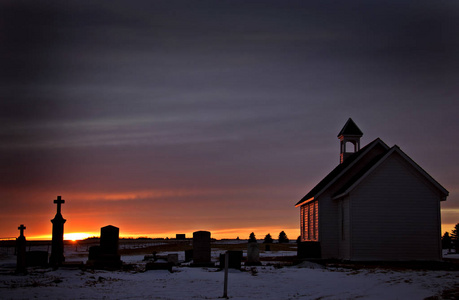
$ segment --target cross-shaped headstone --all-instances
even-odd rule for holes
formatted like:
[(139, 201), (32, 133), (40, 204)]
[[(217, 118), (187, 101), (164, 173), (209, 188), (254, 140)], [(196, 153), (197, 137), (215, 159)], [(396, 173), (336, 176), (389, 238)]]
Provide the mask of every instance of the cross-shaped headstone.
[(22, 223), (18, 228), (20, 231), (20, 236), (24, 236), (24, 231), (26, 228)]
[(57, 200), (54, 200), (54, 203), (57, 204), (57, 213), (60, 214), (61, 212), (61, 204), (65, 203), (65, 200), (61, 199), (61, 196), (57, 196)]

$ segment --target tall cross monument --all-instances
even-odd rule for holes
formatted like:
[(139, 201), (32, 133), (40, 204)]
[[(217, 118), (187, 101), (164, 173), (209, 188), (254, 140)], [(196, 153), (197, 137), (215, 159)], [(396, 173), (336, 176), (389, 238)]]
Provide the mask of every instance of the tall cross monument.
[(18, 228), (19, 231), (20, 229), (20, 237), (24, 237), (24, 231), (26, 228), (22, 223)]
[(24, 235), (24, 231), (26, 228), (22, 223), (18, 228), (19, 231), (20, 229), (20, 235), (16, 240), (17, 254), (17, 258), (16, 273), (27, 273), (26, 264), (26, 239)]
[(64, 245), (63, 241), (64, 241), (63, 237), (64, 233), (64, 223), (67, 221), (62, 217), (61, 210), (61, 204), (65, 203), (65, 200), (61, 199), (61, 196), (57, 196), (57, 198), (54, 202), (57, 206), (57, 212), (55, 216), (51, 221), (53, 225), (52, 232), (52, 246), (50, 259), (49, 264), (55, 267), (61, 265), (65, 261), (64, 252)]

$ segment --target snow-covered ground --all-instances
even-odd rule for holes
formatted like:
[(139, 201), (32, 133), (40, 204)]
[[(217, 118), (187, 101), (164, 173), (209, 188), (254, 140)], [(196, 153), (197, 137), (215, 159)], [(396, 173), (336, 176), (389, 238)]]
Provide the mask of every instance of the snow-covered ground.
[[(14, 275), (12, 271), (15, 264), (15, 256), (11, 254), (2, 254), (0, 262), (0, 299), (28, 299), (32, 298), (45, 299), (203, 299), (217, 299), (223, 295), (224, 273), (215, 268), (174, 267), (172, 273), (165, 270), (144, 271), (143, 255), (121, 256), (124, 263), (135, 263), (137, 267), (129, 271), (113, 271), (69, 269), (61, 268), (57, 270), (34, 268), (29, 268), (29, 275)], [(459, 288), (459, 271), (428, 271), (377, 269), (364, 269), (354, 270), (332, 267), (325, 268), (311, 263), (303, 263), (298, 266), (280, 267), (269, 266), (249, 267), (242, 271), (229, 270), (228, 295), (231, 299), (401, 299), (424, 299), (428, 297), (441, 295), (444, 289)], [(84, 260), (80, 250), (76, 251), (66, 250), (67, 260)], [(213, 251), (213, 260), (218, 255), (220, 251)], [(293, 253), (283, 252), (278, 255), (288, 255)]]

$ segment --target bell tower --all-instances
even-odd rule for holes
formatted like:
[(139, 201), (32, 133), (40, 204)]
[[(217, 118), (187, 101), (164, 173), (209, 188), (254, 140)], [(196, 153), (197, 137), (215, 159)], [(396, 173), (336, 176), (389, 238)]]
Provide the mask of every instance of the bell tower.
[[(363, 135), (362, 131), (358, 127), (350, 117), (341, 130), (338, 135), (340, 142), (340, 163), (343, 163), (345, 159), (354, 153), (360, 150), (360, 139)], [(353, 150), (351, 153), (347, 147), (349, 143), (353, 145)]]

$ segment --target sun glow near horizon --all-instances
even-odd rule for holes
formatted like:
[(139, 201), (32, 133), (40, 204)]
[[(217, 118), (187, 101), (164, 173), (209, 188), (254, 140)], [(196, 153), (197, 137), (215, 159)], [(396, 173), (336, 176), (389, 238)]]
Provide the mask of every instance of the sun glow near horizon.
[(64, 233), (64, 240), (70, 240), (72, 241), (83, 240), (90, 237), (97, 236), (94, 234), (82, 232), (75, 232), (73, 233)]

